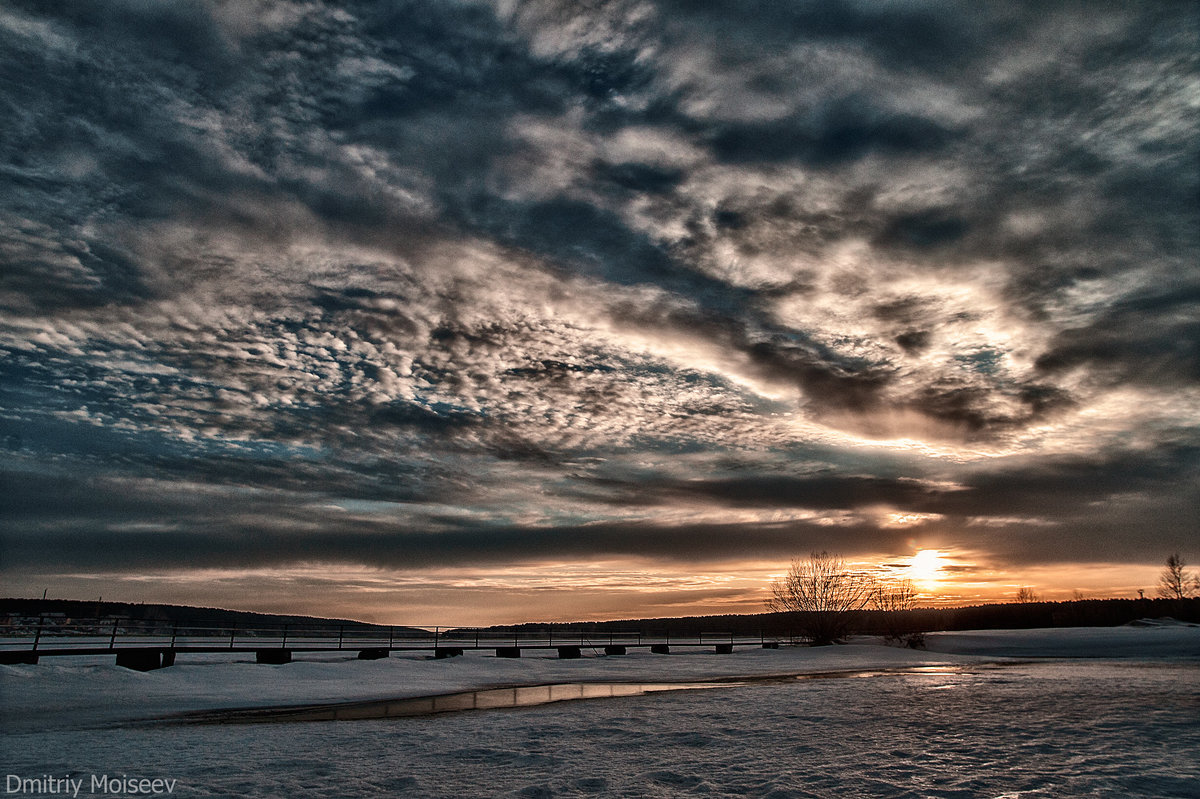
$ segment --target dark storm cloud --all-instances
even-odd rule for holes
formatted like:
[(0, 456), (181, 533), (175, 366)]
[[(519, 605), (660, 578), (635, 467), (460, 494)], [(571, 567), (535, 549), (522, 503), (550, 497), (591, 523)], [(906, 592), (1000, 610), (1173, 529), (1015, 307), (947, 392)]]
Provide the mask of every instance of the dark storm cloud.
[(1194, 497), (1200, 470), (1200, 452), (1194, 444), (1163, 447), (1151, 453), (1124, 452), (1093, 455), (1089, 457), (1051, 458), (1009, 469), (984, 471), (966, 478), (963, 492), (951, 492), (933, 506), (942, 511), (965, 515), (975, 513), (983, 515), (1028, 514), (1069, 517), (1089, 513), (1088, 508), (1122, 495), (1152, 498), (1160, 491), (1182, 497)]
[[(994, 9), (957, 9), (968, 13), (945, 13), (953, 5), (921, 4), (894, 4), (885, 10), (868, 4), (845, 2), (766, 3), (666, 3), (675, 10), (674, 34), (714, 49), (718, 68), (752, 67), (753, 75), (748, 88), (768, 96), (777, 94), (784, 102), (797, 81), (822, 81), (819, 66), (798, 62), (795, 75), (753, 67), (764, 51), (778, 54), (805, 44), (828, 45), (867, 52), (879, 64), (898, 71), (919, 70), (936, 75), (949, 70), (970, 68), (1011, 34), (1006, 25), (987, 25), (1005, 14)], [(765, 121), (697, 123), (719, 157), (733, 162), (796, 161), (818, 168), (833, 166), (875, 154), (886, 156), (931, 156), (950, 145), (964, 133), (955, 126), (923, 115), (918, 108), (905, 109), (879, 92), (850, 88), (825, 94), (820, 102), (797, 108), (795, 113)]]
[(742, 0), (735, 2), (679, 2), (673, 0), (662, 4), (676, 13), (677, 17), (704, 30), (708, 35), (747, 49), (755, 46), (784, 47), (804, 40), (825, 40), (862, 45), (883, 61), (898, 67), (914, 67), (935, 72), (957, 69), (983, 57), (1008, 31), (994, 23), (1007, 17), (1015, 24), (1020, 20), (1004, 3), (982, 9), (966, 3), (896, 3), (884, 7), (876, 4), (820, 0), (781, 4)]
[(949, 142), (954, 134), (934, 121), (915, 116), (861, 107), (852, 100), (843, 105), (825, 110), (816, 120), (784, 119), (758, 124), (722, 127), (712, 135), (712, 147), (718, 157), (729, 162), (796, 161), (819, 167), (857, 159), (876, 152), (887, 155), (907, 154), (933, 154)]
[(949, 209), (932, 209), (929, 210), (903, 214), (891, 220), (875, 241), (882, 245), (901, 244), (923, 249), (936, 247), (954, 242), (963, 237), (968, 228), (967, 222), (953, 215)]
[[(937, 520), (924, 524), (928, 529), (960, 532), (982, 519), (1019, 517), (1050, 527), (1033, 527), (1040, 540), (1021, 539), (1019, 548), (1004, 545), (1008, 534), (996, 535), (996, 548), (1030, 563), (1049, 556), (1062, 561), (1083, 560), (1099, 538), (1122, 540), (1125, 553), (1163, 536), (1181, 544), (1187, 541), (1194, 528), (1194, 513), (1200, 501), (1200, 451), (1193, 445), (1166, 447), (1154, 453), (1111, 453), (1106, 456), (1047, 459), (1032, 463), (1022, 463), (965, 474), (954, 484), (915, 479), (818, 474), (789, 477), (769, 476), (680, 480), (645, 478), (625, 484), (602, 480), (591, 481), (586, 485), (607, 495), (613, 501), (665, 506), (701, 502), (728, 508), (787, 508), (826, 511), (886, 508), (901, 512), (935, 515)], [(1108, 508), (1106, 517), (1095, 516), (1094, 507)], [(825, 529), (827, 539), (836, 541), (840, 534)], [(841, 545), (853, 546), (852, 538)]]
[[(578, 559), (622, 557), (642, 558), (666, 564), (753, 557), (784, 558), (822, 546), (829, 538), (828, 528), (804, 522), (769, 524), (692, 524), (676, 527), (634, 523), (558, 528), (505, 527), (431, 532), (400, 530), (375, 520), (340, 521), (331, 517), (322, 518), (319, 529), (307, 529), (300, 518), (275, 513), (269, 518), (224, 519), (216, 532), (200, 524), (180, 530), (39, 530), (35, 536), (20, 532), (7, 535), (4, 553), (8, 567), (42, 570), (50, 568), (142, 569), (217, 568), (248, 569), (314, 563), (335, 563), (399, 569), (455, 568)], [(906, 536), (864, 524), (838, 530), (839, 545), (850, 551), (869, 551), (891, 547)]]
[(1049, 349), (1038, 358), (1037, 368), (1050, 375), (1085, 365), (1102, 380), (1159, 384), (1194, 384), (1200, 381), (1200, 322), (1195, 313), (1200, 307), (1200, 286), (1181, 284), (1155, 288), (1148, 292), (1128, 297), (1112, 304), (1088, 326), (1064, 330), (1052, 341)]
[(913, 480), (844, 475), (818, 474), (790, 477), (756, 475), (748, 477), (701, 480), (670, 480), (642, 479), (625, 483), (608, 480), (591, 480), (587, 486), (605, 490), (614, 502), (627, 502), (637, 504), (670, 504), (692, 501), (707, 501), (726, 507), (784, 507), (820, 510), (854, 509), (882, 504), (897, 508), (910, 509), (922, 508), (935, 504), (930, 500), (941, 493), (941, 489)]
[(654, 165), (634, 162), (618, 163), (597, 162), (593, 167), (597, 179), (610, 182), (632, 192), (655, 193), (666, 193), (676, 188), (685, 178), (684, 172), (679, 169), (665, 168)]
[[(244, 483), (257, 470), (231, 461), (200, 491), (195, 485), (114, 481), (109, 477), (51, 479), (10, 473), (5, 476), (6, 563), (34, 568), (134, 565), (146, 568), (218, 567), (247, 568), (328, 562), (416, 568), (526, 562), (578, 557), (634, 556), (665, 562), (730, 558), (779, 558), (829, 546), (851, 554), (888, 550), (912, 539), (979, 549), (1001, 562), (1027, 564), (1134, 558), (1142, 548), (1184, 546), (1194, 531), (1200, 453), (1192, 446), (1153, 455), (1115, 456), (1105, 462), (1076, 459), (978, 473), (953, 486), (903, 479), (827, 476), (689, 481), (643, 480), (634, 485), (592, 480), (582, 487), (630, 503), (685, 504), (703, 502), (726, 508), (802, 508), (822, 511), (885, 508), (933, 515), (922, 525), (891, 530), (864, 518), (843, 520), (834, 526), (818, 521), (665, 524), (646, 521), (560, 526), (513, 526), (502, 523), (473, 524), (457, 517), (401, 516), (392, 511), (392, 520), (328, 504), (333, 498), (404, 502), (403, 489), (372, 491), (361, 475), (352, 475), (342, 486), (325, 470), (321, 484), (327, 493), (315, 494), (306, 485), (316, 474), (257, 474), (264, 487), (257, 491), (221, 489), (222, 478)], [(1025, 518), (1028, 525), (1006, 523), (980, 536), (979, 520)], [(1099, 505), (1107, 509), (1102, 518), (1088, 510)]]
[[(1010, 562), (1140, 556), (1184, 541), (1195, 502), (1200, 222), (1194, 93), (1200, 24), (1189, 4), (901, 2), (539, 3), (9, 3), (0, 18), (0, 442), (8, 462), (1, 505), (6, 569), (51, 565), (63, 547), (73, 568), (117, 568), (116, 551), (142, 567), (257, 566), (319, 561), (401, 567), (628, 555), (675, 561), (789, 555), (815, 548), (894, 552), (908, 536), (928, 536)], [(917, 515), (892, 528), (889, 513)]]

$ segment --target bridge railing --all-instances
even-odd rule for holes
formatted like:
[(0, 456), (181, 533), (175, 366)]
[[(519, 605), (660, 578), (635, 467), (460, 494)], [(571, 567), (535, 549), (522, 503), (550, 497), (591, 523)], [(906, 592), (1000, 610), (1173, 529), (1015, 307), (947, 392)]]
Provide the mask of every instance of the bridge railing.
[(701, 646), (763, 642), (794, 643), (794, 637), (759, 634), (744, 635), (721, 631), (679, 633), (670, 631), (574, 629), (550, 626), (543, 628), (491, 628), (424, 626), (376, 626), (353, 623), (292, 623), (218, 624), (199, 622), (119, 618), (73, 619), (47, 616), (14, 620), (0, 628), (0, 651), (97, 650), (105, 651), (137, 647), (203, 651), (281, 648), (300, 650), (359, 650), (375, 648), (394, 650), (430, 650), (440, 647), (479, 649), (507, 647), (532, 648), (674, 645), (679, 646)]

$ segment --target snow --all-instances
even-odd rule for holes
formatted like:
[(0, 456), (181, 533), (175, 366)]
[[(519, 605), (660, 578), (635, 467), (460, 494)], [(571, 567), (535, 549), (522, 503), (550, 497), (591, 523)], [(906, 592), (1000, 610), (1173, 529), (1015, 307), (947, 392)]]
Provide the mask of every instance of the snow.
[[(928, 635), (928, 652), (888, 647), (866, 640), (842, 647), (739, 650), (724, 656), (701, 650), (559, 660), (550, 653), (510, 660), (479, 652), (444, 660), (412, 655), (365, 662), (328, 654), (274, 667), (227, 655), (182, 655), (173, 667), (143, 674), (116, 667), (109, 658), (48, 658), (36, 666), (0, 666), (2, 756), (6, 775), (105, 775), (176, 779), (180, 796), (934, 796), (1200, 796), (1200, 627), (1159, 626), (947, 633)], [(727, 687), (398, 719), (241, 725), (135, 724), (181, 712), (423, 696), (499, 686), (579, 682), (672, 683), (743, 677)], [(790, 675), (826, 675), (829, 679), (789, 679)]]
[(985, 656), (1083, 658), (1159, 658), (1188, 657), (1200, 660), (1200, 627), (1171, 620), (1142, 620), (1129, 626), (1110, 628), (1083, 627), (1024, 630), (995, 630), (928, 634), (927, 650), (942, 653), (965, 653)]

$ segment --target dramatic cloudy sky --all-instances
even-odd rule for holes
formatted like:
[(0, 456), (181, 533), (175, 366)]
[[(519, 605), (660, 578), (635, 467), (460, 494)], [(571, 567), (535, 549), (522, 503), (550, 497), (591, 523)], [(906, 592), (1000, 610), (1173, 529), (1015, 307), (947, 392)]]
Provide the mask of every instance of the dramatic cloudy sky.
[(1026, 585), (1051, 598), (1150, 592), (1167, 553), (1200, 560), (1200, 22), (1194, 2), (935, 2), (931, 0), (350, 2), (13, 1), (0, 8), (0, 559), (5, 594), (184, 602), (434, 624), (762, 610), (765, 586), (794, 556), (829, 549), (864, 567), (899, 573), (919, 549), (937, 549), (942, 569), (920, 575), (928, 601), (1000, 600)]

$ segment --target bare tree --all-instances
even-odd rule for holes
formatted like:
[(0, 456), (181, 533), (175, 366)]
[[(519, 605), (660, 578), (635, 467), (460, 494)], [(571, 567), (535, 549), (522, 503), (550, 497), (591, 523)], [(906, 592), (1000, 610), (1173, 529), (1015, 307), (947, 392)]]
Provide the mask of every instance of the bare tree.
[(913, 647), (923, 646), (924, 635), (915, 631), (907, 613), (916, 606), (916, 590), (911, 580), (899, 578), (899, 580), (877, 581), (871, 593), (871, 606), (882, 613), (881, 624), (884, 630), (884, 636), (886, 641), (902, 641)]
[(849, 570), (842, 558), (825, 552), (812, 554), (807, 560), (794, 560), (787, 574), (771, 585), (772, 597), (768, 602), (769, 610), (776, 612), (796, 613), (799, 630), (814, 646), (827, 645), (843, 640), (851, 633), (855, 614), (865, 608), (870, 601), (875, 582), (870, 576)]
[(1200, 590), (1200, 578), (1194, 574), (1190, 575), (1185, 571), (1186, 563), (1177, 552), (1167, 557), (1165, 564), (1160, 575), (1157, 591), (1159, 597), (1169, 599), (1183, 599), (1189, 597), (1192, 592)]
[(874, 585), (871, 597), (871, 604), (877, 609), (883, 611), (901, 611), (910, 610), (915, 606), (916, 596), (916, 590), (912, 581), (908, 579), (879, 581)]
[(1019, 590), (1016, 597), (1016, 601), (1023, 604), (1039, 602), (1039, 598), (1032, 587), (1028, 586), (1022, 586)]

